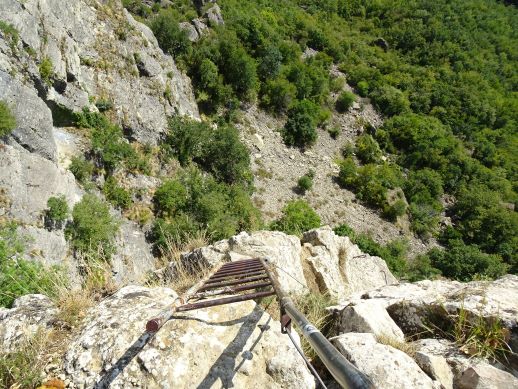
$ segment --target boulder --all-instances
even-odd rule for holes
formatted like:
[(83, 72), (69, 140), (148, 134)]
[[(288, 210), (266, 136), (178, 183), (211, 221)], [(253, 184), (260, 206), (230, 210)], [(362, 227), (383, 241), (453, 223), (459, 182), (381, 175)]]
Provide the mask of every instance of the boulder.
[(484, 363), (480, 363), (465, 370), (456, 382), (456, 388), (461, 389), (501, 389), (518, 388), (518, 378), (506, 372)]
[(199, 18), (196, 18), (192, 20), (192, 24), (193, 24), (196, 30), (196, 31), (200, 37), (204, 35), (208, 30), (208, 28), (206, 24)]
[(435, 380), (439, 381), (444, 388), (445, 389), (453, 389), (453, 382), (454, 376), (451, 368), (444, 357), (439, 355), (435, 355), (420, 351), (415, 353), (414, 359), (421, 368), (426, 373)]
[(314, 379), (285, 335), (280, 334), (280, 325), (251, 301), (198, 310), (177, 314), (154, 335), (144, 332), (145, 322), (174, 301), (176, 294), (168, 288), (146, 288), (135, 286), (127, 286), (92, 309), (85, 321), (85, 325), (66, 353), (63, 364), (67, 378), (74, 387), (123, 388), (178, 388), (243, 387), (288, 388), (296, 387), (315, 388)]
[(390, 346), (377, 343), (373, 334), (365, 333), (348, 333), (332, 338), (331, 341), (343, 355), (361, 371), (369, 376), (377, 387), (385, 389), (416, 388), (438, 388), (437, 384), (423, 372), (412, 358), (403, 352)]
[(27, 259), (37, 259), (46, 264), (49, 265), (63, 264), (68, 254), (68, 245), (65, 238), (63, 230), (49, 230), (32, 226), (20, 226), (17, 230), (18, 235), (23, 238), (25, 244), (24, 257)]
[(321, 291), (325, 291), (336, 297), (345, 297), (356, 292), (365, 291), (389, 284), (397, 283), (397, 281), (381, 258), (375, 257), (362, 253), (358, 247), (352, 243), (348, 237), (338, 237), (328, 225), (305, 233), (301, 239), (309, 255), (304, 258), (312, 269), (316, 277), (316, 281)]
[(388, 314), (381, 302), (377, 301), (366, 300), (354, 305), (350, 305), (346, 307), (340, 312), (336, 323), (338, 333), (358, 332), (365, 333), (371, 333), (377, 336), (384, 336), (395, 339), (400, 341), (404, 341), (404, 334)]
[(208, 19), (209, 23), (211, 26), (220, 25), (224, 24), (224, 20), (221, 11), (220, 7), (216, 4), (215, 4), (207, 10), (204, 15), (204, 17)]
[(53, 124), (51, 111), (39, 97), (36, 90), (32, 87), (24, 85), (20, 82), (14, 79), (7, 73), (0, 68), (0, 100), (5, 101), (12, 111), (16, 119), (16, 127), (10, 135), (11, 139), (29, 151), (37, 154), (49, 160), (53, 161), (57, 161), (57, 151), (56, 144), (53, 137)]
[(189, 41), (194, 42), (196, 42), (200, 37), (196, 27), (192, 24), (187, 22), (180, 22), (179, 25), (180, 29), (186, 32), (188, 37)]
[(15, 350), (26, 340), (35, 335), (39, 330), (50, 329), (57, 318), (58, 310), (50, 299), (44, 295), (32, 294), (20, 297), (16, 299), (11, 309), (3, 308), (0, 307), (0, 351), (7, 352)]

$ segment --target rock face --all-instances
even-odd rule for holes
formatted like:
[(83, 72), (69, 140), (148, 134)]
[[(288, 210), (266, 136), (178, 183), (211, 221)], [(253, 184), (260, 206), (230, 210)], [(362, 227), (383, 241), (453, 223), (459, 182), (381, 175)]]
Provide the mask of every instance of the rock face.
[(57, 157), (57, 150), (53, 135), (52, 120), (51, 111), (38, 96), (36, 90), (32, 87), (24, 85), (15, 80), (0, 67), (0, 99), (6, 102), (15, 116), (17, 121), (17, 126), (11, 135), (12, 139), (29, 151), (37, 154), (49, 160), (56, 161)]
[(176, 295), (172, 290), (164, 288), (151, 289), (134, 286), (124, 288), (92, 310), (85, 321), (87, 323), (70, 347), (64, 359), (65, 371), (71, 387), (152, 388), (201, 388), (222, 387), (315, 388), (314, 380), (285, 335), (280, 334), (280, 324), (274, 321), (253, 302), (247, 302), (178, 314), (171, 320), (153, 337), (143, 332), (146, 320), (174, 301)]
[(343, 354), (357, 367), (371, 378), (377, 387), (387, 389), (414, 388), (439, 388), (419, 367), (407, 354), (390, 346), (384, 345), (377, 343), (375, 338), (372, 334), (362, 333), (349, 333), (333, 338), (332, 341), (339, 351)]
[(76, 183), (73, 175), (69, 172), (60, 169), (52, 162), (36, 154), (30, 153), (23, 149), (18, 149), (4, 144), (0, 149), (0, 188), (4, 193), (6, 200), (4, 204), (0, 204), (0, 213), (27, 224), (34, 224), (42, 221), (42, 212), (46, 209), (48, 197), (64, 194), (69, 206), (72, 206), (80, 200), (82, 192)]
[[(167, 127), (166, 116), (176, 114), (199, 117), (189, 79), (177, 69), (171, 57), (164, 55), (152, 33), (146, 26), (137, 22), (122, 7), (120, 1), (106, 2), (101, 1), (74, 0), (63, 2), (58, 0), (36, 1), (5, 0), (0, 10), (0, 19), (13, 25), (19, 32), (19, 42), (13, 45), (0, 38), (0, 71), (14, 75), (15, 87), (10, 86), (13, 81), (2, 75), (0, 83), (0, 98), (4, 95), (9, 101), (22, 102), (23, 94), (34, 100), (35, 91), (52, 110), (54, 124), (61, 125), (71, 121), (70, 112), (76, 112), (87, 106), (95, 109), (91, 102), (111, 103), (116, 117), (131, 136), (144, 143), (156, 143), (158, 137)], [(42, 144), (43, 140), (50, 141), (48, 113), (39, 102), (25, 108), (21, 106), (14, 111), (21, 124), (13, 135), (19, 142), (51, 159), (55, 157), (55, 146)], [(37, 121), (37, 115), (45, 116), (45, 123), (34, 131), (32, 124)], [(29, 120), (23, 109), (29, 110), (35, 119)], [(27, 90), (21, 87), (28, 80)], [(45, 74), (42, 63), (48, 68)], [(38, 149), (34, 145), (41, 144)]]

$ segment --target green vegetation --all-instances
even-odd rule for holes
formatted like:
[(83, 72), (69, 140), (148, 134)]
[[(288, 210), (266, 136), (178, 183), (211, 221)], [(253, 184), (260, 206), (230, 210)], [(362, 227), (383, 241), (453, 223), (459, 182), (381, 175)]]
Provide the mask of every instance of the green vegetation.
[(17, 234), (17, 226), (13, 223), (0, 224), (0, 307), (11, 307), (15, 299), (26, 294), (39, 293), (52, 297), (56, 296), (60, 285), (66, 285), (66, 277), (60, 268), (56, 267), (45, 268), (40, 262), (23, 260), (20, 256), (24, 249), (25, 245), (25, 240)]
[(211, 240), (219, 240), (233, 235), (244, 230), (251, 230), (260, 226), (260, 213), (253, 205), (246, 189), (239, 185), (231, 185), (216, 181), (213, 177), (202, 173), (199, 169), (193, 167), (188, 169), (175, 179), (166, 181), (157, 189), (154, 199), (157, 218), (154, 224), (152, 238), (158, 249), (164, 250), (169, 243), (180, 244), (190, 237), (202, 232), (206, 233)]
[(73, 220), (70, 226), (67, 226), (66, 235), (74, 249), (89, 258), (98, 259), (109, 260), (114, 251), (114, 240), (119, 228), (118, 224), (114, 218), (110, 213), (108, 205), (94, 195), (90, 194), (86, 194), (79, 203), (74, 206), (72, 213)]
[(0, 100), (0, 138), (10, 134), (16, 127), (16, 120), (14, 116), (8, 106), (5, 102)]
[(278, 230), (293, 235), (299, 235), (304, 232), (320, 226), (321, 220), (319, 216), (305, 200), (294, 200), (287, 203), (283, 210), (283, 214), (280, 219), (272, 223), (271, 228), (274, 230)]
[(11, 50), (15, 50), (17, 45), (19, 41), (19, 33), (17, 29), (13, 26), (12, 25), (1, 20), (0, 21), (0, 31), (6, 40), (9, 43)]
[(215, 179), (230, 184), (239, 184), (247, 186), (251, 184), (252, 176), (250, 168), (250, 158), (245, 145), (240, 142), (237, 129), (229, 124), (222, 123), (214, 130), (208, 123), (193, 121), (176, 117), (170, 120), (170, 132), (166, 138), (165, 145), (180, 162), (184, 167), (193, 161), (207, 172), (212, 174)]
[(49, 223), (52, 227), (61, 228), (62, 224), (67, 220), (70, 211), (65, 197), (64, 195), (61, 195), (57, 197), (50, 197), (47, 201), (47, 209), (45, 212), (45, 216)]
[[(518, 203), (518, 146), (515, 128), (518, 121), (518, 99), (516, 92), (518, 73), (518, 11), (513, 5), (492, 0), (453, 0), (399, 2), (394, 0), (322, 1), (309, 0), (257, 1), (220, 0), (225, 25), (214, 27), (211, 32), (176, 57), (193, 80), (202, 111), (210, 114), (232, 112), (242, 102), (257, 98), (263, 107), (277, 114), (287, 113), (288, 120), (282, 132), (286, 144), (301, 147), (309, 147), (316, 139), (315, 129), (326, 117), (306, 109), (308, 100), (323, 113), (332, 109), (328, 91), (340, 89), (328, 70), (333, 63), (347, 75), (347, 80), (361, 96), (370, 97), (387, 119), (382, 127), (368, 133), (373, 139), (365, 137), (358, 158), (366, 165), (357, 167), (352, 160), (342, 163), (341, 179), (343, 184), (358, 192), (359, 198), (383, 211), (387, 217), (401, 212), (400, 204), (393, 211), (387, 208), (386, 191), (403, 184), (413, 231), (424, 238), (442, 235), (438, 224), (442, 211), (452, 218), (457, 240), (468, 246), (476, 245), (482, 253), (499, 256), (512, 272), (517, 272), (516, 260), (518, 253), (516, 211), (512, 207)], [(157, 18), (170, 13), (179, 21), (189, 21), (195, 11), (193, 6), (182, 3), (181, 7), (172, 7), (158, 12)], [(398, 166), (380, 162), (375, 142)], [(382, 174), (387, 171), (394, 179), (402, 171), (408, 172), (409, 184), (400, 179), (386, 181)], [(460, 202), (445, 210), (441, 197), (445, 195)], [(491, 200), (484, 204), (475, 199), (469, 203), (467, 194)], [(301, 55), (308, 48), (318, 51), (316, 55)], [(441, 239), (448, 250), (451, 239)], [(150, 10), (145, 17), (152, 23)]]
[(91, 161), (87, 161), (84, 157), (80, 156), (80, 157), (75, 156), (71, 158), (71, 163), (69, 169), (72, 173), (78, 182), (79, 181), (82, 185), (86, 184), (90, 180), (94, 170), (94, 166)]
[(381, 159), (382, 154), (380, 148), (378, 144), (371, 135), (365, 133), (357, 138), (356, 143), (356, 154), (359, 159), (364, 163), (379, 163)]
[(103, 187), (103, 192), (109, 202), (115, 206), (124, 210), (125, 209), (129, 208), (132, 202), (132, 197), (130, 192), (122, 187), (118, 185), (117, 181), (113, 176), (109, 176), (106, 180)]
[(44, 57), (41, 62), (39, 66), (39, 71), (41, 78), (47, 85), (51, 85), (52, 82), (51, 78), (52, 78), (54, 74), (53, 65), (51, 59), (48, 57)]
[(178, 21), (171, 12), (164, 12), (154, 18), (150, 26), (162, 49), (167, 53), (173, 56), (177, 56), (181, 54), (187, 53), (190, 47), (190, 41), (188, 40), (187, 33), (178, 26)]
[(310, 170), (309, 172), (299, 178), (297, 184), (298, 189), (303, 193), (304, 193), (309, 190), (313, 187), (313, 181), (315, 174), (314, 170)]
[(347, 91), (345, 91), (341, 93), (337, 99), (335, 106), (338, 112), (345, 112), (351, 108), (353, 104), (356, 100), (356, 96), (352, 93)]

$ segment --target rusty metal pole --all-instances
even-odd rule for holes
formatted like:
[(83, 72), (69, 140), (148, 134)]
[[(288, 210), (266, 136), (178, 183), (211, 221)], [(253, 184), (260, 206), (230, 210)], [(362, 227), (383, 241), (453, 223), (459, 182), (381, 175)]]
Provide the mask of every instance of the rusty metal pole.
[[(281, 309), (281, 316), (284, 311), (289, 317), (300, 329), (303, 335), (308, 341), (326, 367), (333, 376), (337, 382), (345, 388), (356, 389), (375, 389), (374, 385), (368, 376), (361, 372), (344, 357), (325, 337), (315, 326), (311, 324), (308, 320), (295, 306), (292, 300), (282, 289), (266, 260), (261, 259), (278, 297)], [(287, 323), (286, 319), (281, 319), (283, 323)]]

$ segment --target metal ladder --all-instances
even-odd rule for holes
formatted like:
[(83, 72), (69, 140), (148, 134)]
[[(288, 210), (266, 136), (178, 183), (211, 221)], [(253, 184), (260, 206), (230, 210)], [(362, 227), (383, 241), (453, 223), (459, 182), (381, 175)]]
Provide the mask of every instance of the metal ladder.
[[(172, 306), (147, 322), (146, 327), (147, 332), (156, 332), (170, 319), (175, 312), (182, 312), (266, 297), (276, 295), (279, 302), (281, 313), (281, 330), (293, 340), (290, 333), (292, 322), (296, 324), (336, 381), (345, 388), (360, 389), (374, 389), (375, 387), (369, 378), (348, 361), (325, 337), (316, 327), (312, 325), (302, 313), (298, 311), (292, 300), (282, 289), (277, 279), (275, 271), (266, 258), (251, 258), (223, 264), (194, 286), (174, 302)], [(305, 358), (310, 369), (316, 374), (317, 373)], [(217, 296), (230, 295), (229, 297), (219, 297)]]

